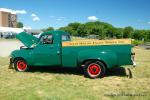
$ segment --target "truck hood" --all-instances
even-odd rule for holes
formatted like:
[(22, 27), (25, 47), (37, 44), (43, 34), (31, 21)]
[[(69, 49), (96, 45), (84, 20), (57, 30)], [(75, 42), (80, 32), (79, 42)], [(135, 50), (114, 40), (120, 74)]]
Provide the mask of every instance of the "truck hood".
[(17, 34), (16, 37), (18, 39), (27, 47), (29, 48), (32, 47), (32, 46), (37, 44), (39, 39), (33, 36), (32, 35), (25, 32), (20, 32), (22, 33)]

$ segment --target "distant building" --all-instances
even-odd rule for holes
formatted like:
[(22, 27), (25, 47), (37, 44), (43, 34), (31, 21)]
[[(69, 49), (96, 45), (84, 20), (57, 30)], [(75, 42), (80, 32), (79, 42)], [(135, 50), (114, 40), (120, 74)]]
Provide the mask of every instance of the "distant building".
[(27, 28), (23, 27), (25, 28), (17, 28), (17, 15), (11, 12), (5, 11), (0, 10), (0, 38), (15, 38), (15, 35), (20, 33), (21, 32), (25, 31), (26, 32), (33, 35), (38, 37), (41, 32), (42, 34), (42, 31), (37, 29), (33, 29)]
[(15, 14), (13, 14), (9, 12), (0, 11), (0, 27), (9, 27), (16, 28), (17, 26), (17, 15)]

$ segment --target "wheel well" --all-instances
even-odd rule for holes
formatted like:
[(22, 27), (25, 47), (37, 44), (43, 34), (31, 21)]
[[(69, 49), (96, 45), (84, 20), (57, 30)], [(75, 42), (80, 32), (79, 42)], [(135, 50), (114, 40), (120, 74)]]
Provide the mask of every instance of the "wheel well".
[(108, 67), (106, 63), (102, 60), (94, 59), (89, 59), (84, 61), (80, 64), (83, 65), (87, 62), (90, 61), (98, 61), (102, 63), (105, 67), (106, 69)]
[(27, 61), (23, 58), (21, 57), (18, 57), (14, 58), (13, 62), (14, 62), (19, 59), (21, 59), (25, 61)]

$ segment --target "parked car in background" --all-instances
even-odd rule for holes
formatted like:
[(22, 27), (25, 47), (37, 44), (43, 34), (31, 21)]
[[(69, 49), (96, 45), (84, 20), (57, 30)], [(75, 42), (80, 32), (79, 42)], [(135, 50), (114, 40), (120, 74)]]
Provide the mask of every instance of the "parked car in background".
[(5, 32), (1, 34), (2, 37), (0, 38), (8, 39), (12, 39), (16, 37), (16, 33), (9, 32)]

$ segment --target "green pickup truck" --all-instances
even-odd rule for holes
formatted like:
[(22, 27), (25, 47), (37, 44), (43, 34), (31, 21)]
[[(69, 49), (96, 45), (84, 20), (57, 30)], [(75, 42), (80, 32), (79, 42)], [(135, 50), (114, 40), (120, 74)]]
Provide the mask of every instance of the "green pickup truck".
[(44, 33), (38, 38), (35, 37), (27, 33), (23, 32), (17, 35), (16, 38), (20, 40), (25, 46), (20, 46), (20, 50), (16, 50), (11, 53), (10, 64), (10, 68), (14, 68), (15, 70), (20, 72), (24, 72), (29, 70), (31, 66), (44, 66), (42, 67), (47, 66), (52, 67), (50, 66), (63, 67), (79, 67), (83, 68), (85, 76), (91, 78), (96, 78), (100, 77), (100, 78), (104, 76), (107, 69), (114, 67), (118, 67), (124, 65), (135, 65), (134, 58), (134, 53), (132, 53), (132, 49), (131, 40), (129, 39), (124, 39), (104, 40), (91, 40), (87, 39), (83, 40), (71, 40), (69, 33), (67, 33), (63, 31), (50, 31)]

